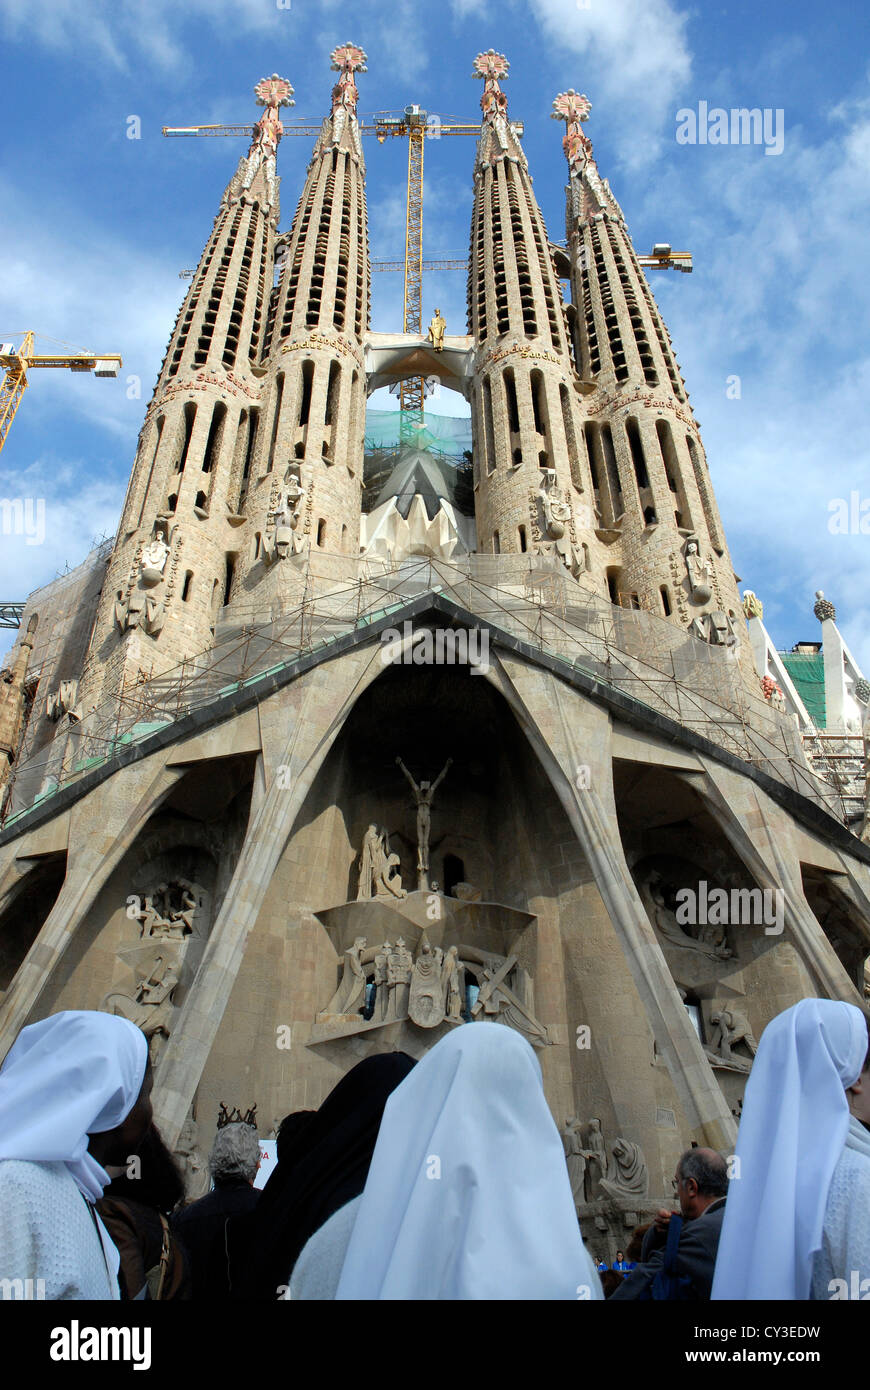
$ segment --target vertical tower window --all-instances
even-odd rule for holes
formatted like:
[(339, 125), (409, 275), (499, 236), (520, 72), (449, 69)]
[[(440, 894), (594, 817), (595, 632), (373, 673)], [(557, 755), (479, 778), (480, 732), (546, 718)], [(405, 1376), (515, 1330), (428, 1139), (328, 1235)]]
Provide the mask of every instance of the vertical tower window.
[(500, 531), (496, 530), (493, 533), (493, 553), (498, 555), (501, 551), (499, 532)]
[(184, 471), (186, 463), (192, 435), (197, 409), (196, 403), (189, 402), (185, 405), (183, 415), (183, 436), (182, 447), (176, 467), (176, 471), (180, 473)]
[(165, 417), (161, 415), (156, 422), (156, 434), (147, 479), (142, 496), (137, 525), (141, 525), (148, 496), (151, 486), (158, 452), (165, 422)]
[(183, 602), (188, 602), (191, 594), (193, 577), (193, 572), (188, 570), (185, 575), (182, 591), (181, 598)]
[(299, 428), (307, 425), (309, 421), (314, 373), (314, 361), (306, 360), (302, 367), (301, 391), (298, 422)]
[(496, 457), (491, 383), (489, 378), (485, 378), (483, 385), (483, 410), (485, 467), (487, 474), (493, 472), (496, 466)]
[(624, 512), (624, 504), (610, 425), (602, 424), (599, 428), (601, 448), (614, 506), (614, 519), (618, 519)]
[(561, 382), (559, 389), (563, 423), (571, 473), (572, 481), (578, 491), (584, 491), (584, 481), (580, 458), (578, 452), (577, 441), (570, 398), (567, 386)]
[(542, 405), (543, 383), (543, 377), (541, 371), (535, 370), (530, 374), (530, 382), (533, 410), (534, 424), (536, 432), (543, 435), (545, 431), (544, 413)]
[(706, 521), (711, 543), (716, 553), (721, 556), (724, 552), (724, 541), (719, 526), (716, 508), (707, 480), (706, 472), (693, 438), (687, 434), (686, 441)]
[(669, 487), (674, 496), (675, 522), (678, 527), (692, 527), (692, 520), (685, 491), (682, 480), (682, 476), (670, 425), (665, 419), (657, 419), (656, 424), (657, 437)]
[(266, 473), (272, 472), (273, 467), (275, 450), (277, 442), (285, 382), (285, 375), (281, 373), (277, 376), (272, 429), (266, 468)]
[(250, 472), (259, 429), (260, 412), (259, 408), (252, 408), (249, 413), (248, 428), (245, 456), (242, 475), (243, 481), (247, 480)]
[(223, 434), (223, 428), (227, 410), (225, 404), (219, 403), (214, 407), (202, 465), (202, 471), (207, 473), (211, 471), (219, 453)]
[(663, 611), (666, 617), (671, 616), (672, 611), (672, 607), (668, 590), (667, 585), (662, 585), (660, 589)]
[(326, 520), (321, 517), (318, 522), (316, 543), (318, 547), (323, 547), (325, 543), (326, 533)]
[(631, 417), (624, 421), (637, 483), (639, 491), (650, 487), (650, 483), (643, 446), (637, 418)]
[(231, 552), (226, 554), (225, 567), (225, 576), (223, 600), (223, 605), (226, 606), (230, 601), (231, 594), (235, 572), (237, 558), (237, 553)]
[(518, 527), (518, 533), (520, 552), (525, 554), (527, 551), (527, 535), (526, 528), (523, 524)]
[(508, 414), (509, 428), (512, 433), (518, 433), (520, 428), (518, 404), (514, 372), (512, 368), (508, 368), (504, 373), (504, 382)]
[(334, 361), (330, 364), (324, 421), (325, 425), (332, 425), (336, 422), (340, 382), (341, 369), (338, 362)]

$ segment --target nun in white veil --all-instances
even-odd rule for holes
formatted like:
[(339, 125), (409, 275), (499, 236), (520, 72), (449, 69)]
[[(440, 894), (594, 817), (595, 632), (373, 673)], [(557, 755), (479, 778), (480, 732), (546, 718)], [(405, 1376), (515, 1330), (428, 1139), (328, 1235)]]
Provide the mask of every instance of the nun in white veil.
[(600, 1279), (580, 1235), (562, 1143), (545, 1099), (539, 1063), (530, 1044), (506, 1025), (477, 1022), (454, 1029), (427, 1054), (388, 1099), (336, 1292), (337, 1299), (460, 1300), (602, 1299)]
[(93, 1207), (110, 1180), (102, 1164), (124, 1162), (151, 1124), (150, 1085), (147, 1042), (141, 1031), (126, 1019), (95, 1011), (65, 1011), (23, 1028), (0, 1068), (0, 1269), (7, 1278), (33, 1281), (31, 1296), (49, 1299), (118, 1298), (119, 1253)]
[[(822, 1249), (828, 1199), (833, 1177), (851, 1137), (849, 1088), (859, 1081), (868, 1051), (867, 1017), (854, 1004), (806, 998), (773, 1019), (762, 1035), (745, 1093), (736, 1149), (735, 1171), (730, 1183), (711, 1296), (713, 1300), (804, 1300), (810, 1298), (815, 1254)], [(852, 1217), (865, 1225), (865, 1258), (870, 1259), (870, 1211), (866, 1205)], [(870, 1137), (856, 1119), (856, 1140), (861, 1130), (865, 1143)]]

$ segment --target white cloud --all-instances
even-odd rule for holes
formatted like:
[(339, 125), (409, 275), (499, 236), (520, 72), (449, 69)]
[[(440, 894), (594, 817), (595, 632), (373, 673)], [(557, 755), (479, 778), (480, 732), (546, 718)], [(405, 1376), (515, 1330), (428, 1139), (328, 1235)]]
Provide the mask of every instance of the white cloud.
[(265, 0), (186, 0), (182, 6), (170, 0), (108, 0), (50, 0), (35, 4), (28, 0), (4, 0), (0, 21), (3, 36), (10, 41), (34, 41), (56, 52), (74, 52), (78, 60), (95, 65), (106, 63), (123, 72), (132, 71), (142, 57), (161, 69), (178, 69), (189, 55), (179, 33), (184, 23), (228, 27), (235, 33), (265, 32), (285, 24), (289, 11)]
[[(811, 607), (818, 587), (837, 603), (838, 621), (859, 663), (869, 673), (870, 536), (831, 534), (829, 502), (854, 490), (870, 497), (870, 454), (865, 425), (870, 376), (865, 327), (870, 313), (870, 282), (863, 271), (870, 204), (870, 113), (863, 99), (840, 104), (832, 132), (787, 125), (784, 155), (768, 159), (758, 147), (685, 148), (689, 177), (672, 161), (649, 191), (632, 223), (695, 251), (693, 278), (655, 279), (654, 288), (674, 338), (700, 420), (730, 549), (741, 577), (765, 602), (765, 622), (780, 647), (820, 633)], [(741, 399), (726, 398), (726, 376), (741, 376)]]
[(529, 0), (530, 9), (556, 47), (555, 60), (563, 74), (564, 84), (586, 92), (593, 104), (593, 117), (606, 125), (620, 140), (621, 161), (628, 167), (648, 166), (658, 146), (657, 133), (691, 72), (691, 58), (686, 37), (687, 14), (668, 0), (590, 0), (588, 9), (574, 0)]
[[(124, 364), (118, 380), (99, 380), (88, 374), (34, 370), (13, 430), (38, 401), (43, 415), (85, 420), (126, 438), (140, 426), (184, 287), (175, 267), (156, 258), (147, 242), (121, 241), (115, 229), (54, 199), (51, 219), (44, 219), (16, 186), (0, 179), (0, 242), (13, 249), (4, 268), (3, 334), (30, 328), (37, 332), (36, 352), (52, 352), (55, 339), (95, 353), (120, 352)], [(141, 398), (127, 398), (129, 376), (140, 377)], [(29, 228), (25, 239), (20, 234), (21, 226)], [(7, 462), (11, 442), (2, 456)]]

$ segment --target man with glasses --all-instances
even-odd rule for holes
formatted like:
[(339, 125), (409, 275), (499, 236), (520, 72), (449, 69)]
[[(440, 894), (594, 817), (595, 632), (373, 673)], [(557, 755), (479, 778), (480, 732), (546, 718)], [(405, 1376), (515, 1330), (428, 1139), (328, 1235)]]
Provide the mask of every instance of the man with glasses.
[(641, 1261), (609, 1297), (622, 1300), (655, 1299), (686, 1299), (709, 1300), (725, 1206), (728, 1178), (725, 1158), (711, 1149), (694, 1148), (681, 1155), (672, 1184), (681, 1211), (674, 1213), (661, 1209), (644, 1239)]

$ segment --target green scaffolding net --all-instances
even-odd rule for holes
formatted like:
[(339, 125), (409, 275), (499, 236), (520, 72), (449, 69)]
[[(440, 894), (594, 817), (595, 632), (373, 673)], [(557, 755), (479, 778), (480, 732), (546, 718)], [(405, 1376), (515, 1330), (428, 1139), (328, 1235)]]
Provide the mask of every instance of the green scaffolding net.
[(437, 491), (457, 502), (463, 511), (473, 513), (472, 490), (472, 438), (470, 417), (440, 416), (430, 412), (369, 409), (366, 414), (363, 511), (370, 510), (388, 480), (405, 465), (424, 454), (437, 465), (443, 484)]
[(467, 417), (440, 416), (428, 411), (376, 410), (366, 411), (365, 440), (366, 453), (397, 451), (409, 448), (460, 460), (467, 454), (470, 458), (472, 446), (471, 419)]

